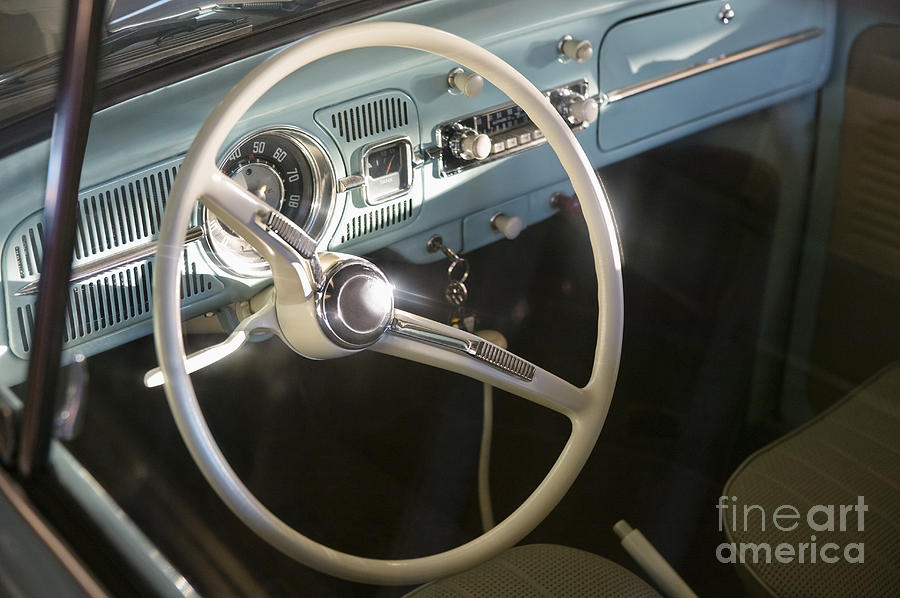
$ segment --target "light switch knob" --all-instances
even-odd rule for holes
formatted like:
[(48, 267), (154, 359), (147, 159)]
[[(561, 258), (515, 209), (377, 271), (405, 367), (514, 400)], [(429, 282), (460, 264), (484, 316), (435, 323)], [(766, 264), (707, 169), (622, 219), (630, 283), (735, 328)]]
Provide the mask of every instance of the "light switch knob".
[(490, 222), (493, 229), (503, 234), (505, 238), (512, 240), (519, 236), (524, 227), (524, 223), (520, 217), (507, 215), (501, 212), (499, 212), (492, 217)]
[(579, 40), (571, 38), (571, 36), (565, 36), (558, 44), (558, 50), (561, 57), (566, 60), (572, 60), (579, 63), (582, 63), (590, 59), (593, 55), (593, 47), (590, 41), (586, 40)]
[(468, 72), (458, 66), (449, 72), (448, 77), (448, 85), (451, 93), (462, 94), (470, 98), (475, 97), (482, 91), (484, 83), (483, 78), (479, 74), (472, 72)]

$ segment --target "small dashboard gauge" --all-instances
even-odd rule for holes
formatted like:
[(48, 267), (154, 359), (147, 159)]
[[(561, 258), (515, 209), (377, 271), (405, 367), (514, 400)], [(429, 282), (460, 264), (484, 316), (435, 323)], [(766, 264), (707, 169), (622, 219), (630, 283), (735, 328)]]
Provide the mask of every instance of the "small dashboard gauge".
[[(321, 233), (333, 200), (333, 171), (327, 156), (315, 140), (304, 132), (288, 127), (261, 130), (247, 135), (229, 148), (219, 163), (219, 168), (238, 183), (292, 220), (314, 237)], [(208, 210), (204, 210), (203, 216), (210, 246), (222, 264), (235, 273), (252, 276), (264, 276), (269, 274), (268, 265), (247, 242), (237, 235)]]
[(363, 155), (363, 171), (366, 182), (367, 203), (376, 204), (406, 192), (410, 189), (412, 182), (411, 142), (405, 138), (390, 141), (367, 148)]

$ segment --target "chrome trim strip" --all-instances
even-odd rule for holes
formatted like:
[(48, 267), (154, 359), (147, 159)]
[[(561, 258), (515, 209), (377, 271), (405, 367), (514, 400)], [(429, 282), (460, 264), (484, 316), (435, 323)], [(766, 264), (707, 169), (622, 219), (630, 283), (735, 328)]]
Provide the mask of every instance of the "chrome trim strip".
[(437, 346), (444, 349), (456, 351), (469, 354), (474, 354), (473, 343), (467, 339), (446, 335), (442, 333), (396, 317), (392, 321), (389, 331), (395, 334)]
[[(102, 272), (151, 256), (156, 252), (157, 240), (153, 240), (130, 248), (126, 250), (73, 268), (70, 280), (70, 284), (90, 278)], [(198, 225), (187, 230), (185, 244), (204, 238), (204, 229)], [(15, 297), (37, 293), (39, 278), (24, 286), (15, 292)]]
[(465, 354), (504, 372), (529, 382), (533, 380), (536, 367), (530, 363), (510, 352), (485, 340), (476, 340), (467, 338), (461, 333), (459, 337), (451, 336), (424, 326), (403, 320), (395, 316), (389, 328), (389, 332), (445, 349)]
[(730, 54), (721, 55), (702, 64), (686, 67), (661, 76), (631, 85), (623, 88), (600, 94), (598, 100), (602, 105), (606, 105), (715, 69), (740, 61), (818, 37), (824, 33), (822, 28), (812, 28), (801, 32), (767, 42)]
[(523, 359), (504, 349), (487, 341), (480, 341), (476, 343), (476, 352), (474, 357), (494, 367), (527, 381), (532, 381), (536, 370), (535, 366), (529, 363)]
[(276, 210), (272, 209), (267, 215), (265, 221), (265, 225), (273, 232), (301, 255), (304, 259), (311, 259), (316, 257), (316, 253), (317, 245), (316, 240), (311, 237), (299, 226), (290, 219)]

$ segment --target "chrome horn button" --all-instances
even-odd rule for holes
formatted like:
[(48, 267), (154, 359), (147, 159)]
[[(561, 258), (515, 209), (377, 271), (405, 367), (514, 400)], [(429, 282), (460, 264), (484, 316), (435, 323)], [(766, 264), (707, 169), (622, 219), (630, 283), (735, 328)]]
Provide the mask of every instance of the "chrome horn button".
[(317, 313), (321, 327), (328, 337), (340, 346), (349, 349), (362, 349), (375, 343), (383, 334), (392, 320), (394, 308), (393, 289), (386, 277), (376, 266), (362, 259), (348, 259), (337, 262), (327, 270), (325, 283), (317, 301)]

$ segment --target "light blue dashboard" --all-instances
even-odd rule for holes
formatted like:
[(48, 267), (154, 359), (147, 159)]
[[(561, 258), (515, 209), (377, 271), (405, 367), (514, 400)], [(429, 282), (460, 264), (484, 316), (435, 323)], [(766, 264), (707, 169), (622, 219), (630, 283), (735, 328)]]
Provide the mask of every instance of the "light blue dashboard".
[[(549, 89), (583, 79), (600, 104), (598, 120), (577, 135), (594, 166), (600, 167), (737, 116), (820, 88), (828, 73), (834, 39), (834, 2), (830, 0), (738, 0), (730, 3), (735, 15), (725, 23), (719, 14), (726, 2), (663, 0), (573, 1), (555, 4), (534, 0), (496, 3), (468, 0), (449, 2), (433, 0), (382, 15), (378, 20), (406, 21), (439, 27), (482, 45), (516, 67), (540, 89)], [(337, 192), (334, 212), (319, 246), (359, 254), (387, 248), (413, 263), (437, 259), (425, 249), (427, 239), (438, 233), (448, 247), (467, 252), (502, 238), (489, 224), (498, 211), (518, 216), (527, 227), (553, 215), (550, 194), (570, 191), (558, 161), (545, 145), (444, 177), (427, 151), (436, 145), (437, 125), (508, 102), (489, 81), (475, 98), (447, 92), (447, 74), (456, 64), (442, 58), (394, 48), (374, 48), (335, 55), (291, 75), (261, 99), (232, 133), (231, 141), (264, 127), (287, 126), (303, 129), (320, 141), (331, 160), (337, 180), (360, 171), (359, 149), (401, 133), (409, 138), (417, 157), (409, 193), (382, 204), (368, 206), (358, 191)], [(104, 243), (112, 249), (128, 231), (134, 241), (152, 241), (160, 206), (153, 193), (165, 195), (163, 173), (172, 178), (206, 116), (231, 87), (270, 54), (265, 52), (102, 110), (94, 116), (81, 179), (83, 205), (90, 207), (91, 198), (110, 197), (108, 222), (81, 232), (85, 239), (75, 264), (100, 261)], [(31, 240), (40, 221), (49, 148), (47, 141), (0, 159), (0, 229), (4, 307), (0, 312), (0, 384), (16, 384), (24, 379), (34, 298), (14, 293), (39, 270), (40, 242)], [(123, 274), (137, 266), (133, 263), (72, 290), (78, 304), (70, 315), (64, 359), (74, 352), (93, 354), (153, 331), (147, 310), (153, 291), (138, 278), (151, 276), (152, 255), (131, 279)], [(195, 316), (251, 295), (266, 282), (229, 275), (197, 241), (186, 250), (185, 318)], [(407, 122), (392, 130), (369, 133), (355, 145), (329, 127), (327, 115), (368, 102), (378, 95), (408, 99)], [(558, 60), (557, 42), (565, 35), (592, 42), (594, 57), (584, 62)]]

